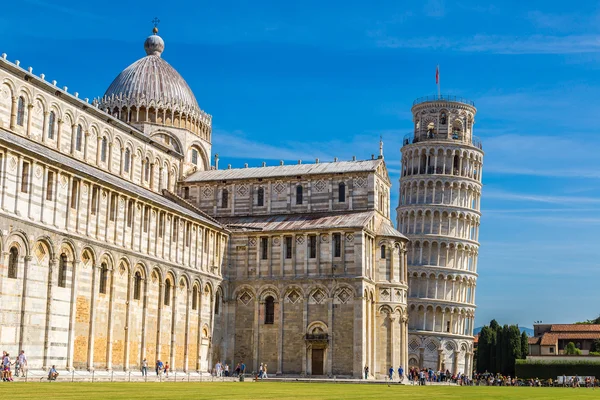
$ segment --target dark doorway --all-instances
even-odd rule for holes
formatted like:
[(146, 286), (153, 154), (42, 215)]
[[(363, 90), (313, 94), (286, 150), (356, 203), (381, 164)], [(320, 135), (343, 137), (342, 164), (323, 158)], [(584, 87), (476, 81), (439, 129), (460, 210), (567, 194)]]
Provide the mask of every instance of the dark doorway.
[(323, 368), (324, 353), (324, 349), (314, 349), (313, 347), (312, 352), (312, 375), (324, 375)]

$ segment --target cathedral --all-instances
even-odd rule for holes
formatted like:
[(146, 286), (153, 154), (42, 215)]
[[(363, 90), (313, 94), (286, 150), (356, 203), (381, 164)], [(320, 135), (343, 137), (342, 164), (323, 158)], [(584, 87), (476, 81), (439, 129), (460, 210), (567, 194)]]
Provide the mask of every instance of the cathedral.
[[(363, 377), (367, 365), (371, 379), (384, 376), (390, 366), (446, 368), (456, 372), (471, 373), (472, 367), (476, 235), (482, 152), (469, 139), (474, 107), (445, 108), (455, 127), (465, 109), (470, 119), (460, 126), (461, 143), (414, 145), (416, 138), (456, 141), (450, 128), (428, 129), (433, 113), (423, 120), (415, 109), (415, 135), (403, 150), (403, 176), (398, 216), (399, 232), (391, 222), (391, 184), (382, 151), (366, 160), (343, 160), (237, 168), (219, 168), (217, 156), (212, 157), (212, 116), (201, 109), (185, 79), (161, 56), (166, 46), (156, 27), (143, 44), (146, 55), (120, 72), (99, 99), (89, 100), (10, 61), (3, 53), (0, 63), (0, 348), (14, 355), (24, 349), (30, 369), (48, 369), (129, 371), (139, 370), (143, 360), (168, 362), (175, 371), (209, 373), (218, 361), (232, 366), (244, 361), (249, 371), (257, 371), (259, 363), (266, 363), (272, 375)], [(443, 166), (447, 177), (417, 176)]]

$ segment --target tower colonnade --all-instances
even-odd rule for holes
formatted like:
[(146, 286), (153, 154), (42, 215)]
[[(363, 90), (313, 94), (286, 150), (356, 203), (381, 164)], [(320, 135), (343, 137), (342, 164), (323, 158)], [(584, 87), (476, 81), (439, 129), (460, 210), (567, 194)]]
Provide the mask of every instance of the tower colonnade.
[(439, 96), (416, 101), (412, 109), (414, 125), (414, 132), (403, 140), (399, 204), (397, 210), (398, 230), (410, 238), (407, 254), (409, 284), (408, 304), (409, 322), (409, 367), (413, 366), (468, 374), (472, 374), (473, 340), (479, 237), (483, 155), (481, 142), (472, 134), (476, 110), (472, 102)]

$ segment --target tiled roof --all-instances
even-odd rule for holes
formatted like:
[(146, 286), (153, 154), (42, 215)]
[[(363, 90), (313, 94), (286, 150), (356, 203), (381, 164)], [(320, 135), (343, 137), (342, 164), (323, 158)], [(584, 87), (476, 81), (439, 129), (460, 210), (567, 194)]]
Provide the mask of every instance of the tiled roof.
[(365, 226), (374, 215), (375, 211), (367, 211), (365, 212), (331, 213), (322, 213), (274, 215), (218, 218), (219, 222), (233, 230), (268, 231), (280, 231), (299, 230), (312, 231), (320, 229), (333, 228), (361, 228)]
[(553, 332), (600, 332), (600, 324), (552, 324), (550, 331)]
[(584, 340), (586, 339), (591, 340), (600, 339), (600, 332), (583, 332), (579, 333), (575, 332), (573, 333), (546, 333), (542, 336), (541, 341), (541, 345), (555, 345), (559, 339), (562, 340)]
[(128, 195), (151, 202), (194, 219), (199, 220), (207, 224), (220, 228), (216, 222), (210, 218), (172, 201), (150, 190), (143, 188), (115, 175), (106, 172), (80, 161), (53, 150), (26, 138), (0, 128), (0, 142), (12, 148), (21, 149), (32, 153), (46, 160), (51, 165), (56, 165), (67, 169), (76, 174), (89, 176), (93, 180), (100, 182), (119, 189)]
[(528, 344), (533, 345), (538, 345), (541, 337), (529, 337), (528, 340)]
[(316, 164), (303, 164), (285, 165), (265, 167), (239, 168), (219, 170), (199, 171), (186, 178), (186, 182), (195, 182), (225, 180), (247, 179), (252, 178), (266, 178), (322, 174), (357, 172), (371, 172), (375, 171), (378, 165), (383, 162), (383, 159), (376, 159), (372, 160), (350, 161), (324, 162)]
[(379, 236), (390, 237), (396, 237), (408, 240), (407, 237), (392, 227), (392, 226), (385, 223), (382, 223), (379, 228), (377, 232), (378, 237)]

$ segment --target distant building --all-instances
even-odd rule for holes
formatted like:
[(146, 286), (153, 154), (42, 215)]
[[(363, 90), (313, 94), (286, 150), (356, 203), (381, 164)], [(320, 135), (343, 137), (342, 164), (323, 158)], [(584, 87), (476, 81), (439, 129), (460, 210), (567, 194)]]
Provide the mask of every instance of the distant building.
[(565, 355), (565, 349), (569, 342), (573, 342), (577, 348), (581, 350), (581, 356), (589, 355), (592, 345), (595, 340), (600, 339), (600, 324), (539, 324), (534, 326), (534, 337), (529, 338), (529, 356), (556, 356)]

